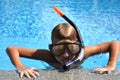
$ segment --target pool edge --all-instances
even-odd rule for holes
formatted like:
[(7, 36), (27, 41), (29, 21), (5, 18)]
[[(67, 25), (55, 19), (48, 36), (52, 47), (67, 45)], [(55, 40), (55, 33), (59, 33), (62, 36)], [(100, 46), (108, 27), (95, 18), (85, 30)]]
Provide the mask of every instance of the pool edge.
[[(75, 70), (71, 70), (66, 72), (59, 72), (56, 70), (39, 70), (40, 76), (35, 79), (33, 78), (29, 79), (32, 80), (99, 80), (97, 79), (102, 80), (119, 80), (120, 78), (119, 74), (120, 76), (120, 69), (115, 71), (110, 74), (99, 74), (91, 73), (91, 71), (87, 70), (83, 70), (73, 69)], [(28, 80), (26, 77), (24, 77), (21, 79), (19, 78), (19, 74), (16, 74), (18, 73), (14, 70), (0, 70), (0, 80)]]

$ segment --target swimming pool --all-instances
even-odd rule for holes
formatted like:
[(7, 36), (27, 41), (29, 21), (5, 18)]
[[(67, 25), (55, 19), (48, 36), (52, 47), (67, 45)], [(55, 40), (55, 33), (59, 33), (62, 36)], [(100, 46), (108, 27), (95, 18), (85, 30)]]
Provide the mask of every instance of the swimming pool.
[[(0, 50), (0, 70), (14, 70), (15, 68), (10, 61), (10, 60), (5, 51), (5, 49), (9, 46), (13, 45), (14, 46), (20, 46), (29, 48), (40, 49), (38, 48), (48, 49), (48, 44), (52, 43), (51, 42), (51, 32), (55, 25), (66, 22), (65, 21), (64, 19), (63, 19), (53, 11), (52, 7), (55, 6), (59, 7), (68, 17), (74, 21), (80, 30), (84, 41), (85, 45), (93, 45), (98, 44), (102, 42), (114, 40), (116, 40), (120, 41), (120, 1), (118, 0), (75, 0), (51, 0), (53, 1), (47, 0), (0, 0), (0, 43), (1, 41)], [(99, 66), (104, 66), (107, 62), (109, 56), (108, 53), (106, 54), (102, 54), (88, 58), (82, 65), (83, 68), (92, 69)], [(23, 58), (21, 58), (21, 59), (23, 63), (24, 64), (29, 67), (35, 67), (41, 69), (54, 69), (46, 63), (41, 61)], [(117, 68), (120, 68), (120, 58), (119, 58), (117, 66)], [(4, 64), (1, 63), (3, 62)]]

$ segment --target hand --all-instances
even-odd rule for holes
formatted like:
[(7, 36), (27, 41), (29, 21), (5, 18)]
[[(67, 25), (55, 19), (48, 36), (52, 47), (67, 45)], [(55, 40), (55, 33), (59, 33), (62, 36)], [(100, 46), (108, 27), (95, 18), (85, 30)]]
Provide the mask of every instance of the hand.
[(104, 68), (97, 68), (92, 72), (99, 74), (109, 74), (116, 69), (112, 67), (106, 67)]
[(23, 70), (18, 70), (19, 75), (20, 73), (20, 77), (21, 79), (24, 75), (25, 76), (29, 78), (34, 77), (35, 79), (38, 75), (39, 76), (38, 70), (34, 68), (26, 68)]

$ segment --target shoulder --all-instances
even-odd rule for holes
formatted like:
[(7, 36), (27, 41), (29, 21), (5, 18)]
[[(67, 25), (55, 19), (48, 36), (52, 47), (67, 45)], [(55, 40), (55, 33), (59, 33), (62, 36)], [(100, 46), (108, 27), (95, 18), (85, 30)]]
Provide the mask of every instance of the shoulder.
[(33, 56), (34, 56), (35, 59), (39, 59), (44, 61), (48, 63), (58, 63), (55, 58), (51, 53), (49, 50), (41, 49), (40, 49), (36, 50), (36, 51)]
[(85, 57), (86, 58), (90, 56), (94, 53), (96, 52), (97, 48), (97, 46), (85, 46), (84, 52), (85, 52), (84, 58)]

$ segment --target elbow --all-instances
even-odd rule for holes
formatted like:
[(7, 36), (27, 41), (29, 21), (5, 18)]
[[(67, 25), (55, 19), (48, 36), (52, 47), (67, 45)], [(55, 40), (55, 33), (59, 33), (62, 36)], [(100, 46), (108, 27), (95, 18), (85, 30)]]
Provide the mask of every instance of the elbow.
[(115, 40), (113, 40), (112, 42), (111, 40), (110, 50), (113, 50), (113, 48), (115, 52), (116, 50), (119, 51), (120, 51), (120, 45), (119, 41)]
[(111, 43), (111, 45), (115, 45), (119, 47), (120, 47), (120, 45), (119, 41), (115, 40), (114, 39)]
[(116, 43), (119, 44), (119, 41), (115, 40), (113, 40), (112, 43)]
[(13, 46), (10, 46), (6, 48), (6, 52), (9, 56), (14, 48)]

